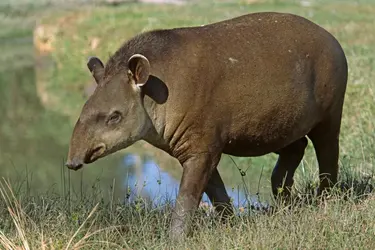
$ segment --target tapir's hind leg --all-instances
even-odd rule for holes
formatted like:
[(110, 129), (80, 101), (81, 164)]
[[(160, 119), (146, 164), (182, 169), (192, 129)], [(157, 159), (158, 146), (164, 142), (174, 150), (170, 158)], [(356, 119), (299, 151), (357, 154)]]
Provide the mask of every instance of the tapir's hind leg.
[(227, 193), (225, 186), (219, 173), (217, 168), (215, 168), (212, 173), (207, 186), (205, 190), (205, 192), (209, 198), (216, 210), (218, 212), (225, 218), (230, 216), (233, 215), (233, 211), (232, 207), (230, 203), (230, 199)]
[(315, 150), (319, 166), (319, 177), (320, 179), (319, 194), (326, 189), (336, 184), (337, 180), (338, 170), (339, 148), (340, 119), (337, 119), (333, 121), (328, 121), (321, 123), (312, 130), (308, 135), (312, 142)]
[(304, 155), (305, 149), (308, 142), (306, 136), (281, 149), (276, 152), (279, 156), (278, 160), (274, 169), (272, 173), (271, 181), (273, 194), (277, 196), (281, 187), (283, 191), (281, 195), (285, 197), (289, 196), (291, 188), (293, 184), (293, 178), (295, 171), (299, 165)]

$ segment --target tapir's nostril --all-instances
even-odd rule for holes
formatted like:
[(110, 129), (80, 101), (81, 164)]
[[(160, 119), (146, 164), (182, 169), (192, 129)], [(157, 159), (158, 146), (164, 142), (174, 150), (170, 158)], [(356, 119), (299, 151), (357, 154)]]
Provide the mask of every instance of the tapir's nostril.
[(70, 161), (66, 162), (65, 167), (66, 165), (69, 169), (76, 170), (77, 170), (83, 167), (83, 164), (75, 161)]

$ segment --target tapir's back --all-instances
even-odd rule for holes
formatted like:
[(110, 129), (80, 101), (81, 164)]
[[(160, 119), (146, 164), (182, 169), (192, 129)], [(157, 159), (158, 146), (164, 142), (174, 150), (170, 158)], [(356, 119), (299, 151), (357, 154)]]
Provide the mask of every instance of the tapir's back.
[(194, 85), (195, 93), (200, 92), (213, 94), (209, 89), (225, 100), (250, 97), (253, 103), (257, 96), (261, 95), (263, 104), (265, 97), (289, 98), (296, 94), (289, 91), (297, 91), (301, 94), (306, 90), (310, 94), (314, 84), (320, 80), (326, 84), (327, 79), (314, 79), (318, 77), (330, 77), (335, 74), (334, 70), (346, 71), (346, 61), (343, 51), (335, 38), (321, 27), (301, 17), (289, 14), (273, 13), (256, 13), (201, 27), (180, 30), (183, 37), (186, 32), (186, 40), (189, 53), (185, 55), (186, 60), (181, 60), (187, 75), (187, 79), (191, 80), (193, 74), (197, 78), (192, 81), (188, 81), (184, 84)]

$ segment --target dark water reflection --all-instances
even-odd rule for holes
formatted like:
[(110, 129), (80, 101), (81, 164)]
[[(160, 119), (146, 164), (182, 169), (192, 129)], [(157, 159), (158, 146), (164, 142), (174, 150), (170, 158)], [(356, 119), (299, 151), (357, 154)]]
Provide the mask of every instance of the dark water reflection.
[[(66, 117), (48, 110), (42, 106), (36, 92), (35, 75), (35, 69), (32, 58), (25, 58), (30, 62), (25, 66), (24, 60), (21, 67), (5, 68), (0, 70), (0, 176), (9, 179), (15, 187), (21, 186), (31, 193), (38, 193), (47, 191), (53, 188), (54, 192), (65, 193), (69, 190), (69, 182), (72, 190), (83, 190), (87, 188), (100, 177), (100, 181), (104, 183), (112, 183), (113, 177), (123, 175), (128, 171), (117, 165), (122, 162), (120, 155), (114, 156), (94, 164), (80, 173), (68, 172), (63, 165), (67, 152), (69, 139), (72, 129), (72, 125)], [(21, 45), (32, 50), (32, 44), (28, 43)], [(121, 188), (120, 184), (114, 188)], [(14, 49), (18, 50), (16, 44)], [(117, 166), (111, 168), (107, 166)]]

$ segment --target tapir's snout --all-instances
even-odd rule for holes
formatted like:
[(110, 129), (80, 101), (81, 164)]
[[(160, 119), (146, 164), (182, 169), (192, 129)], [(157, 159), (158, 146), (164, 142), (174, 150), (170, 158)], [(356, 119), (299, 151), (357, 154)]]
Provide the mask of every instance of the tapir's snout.
[(85, 128), (82, 123), (78, 120), (74, 128), (74, 129), (70, 143), (69, 148), (68, 156), (66, 161), (65, 166), (72, 170), (78, 170), (82, 168), (84, 163), (86, 163), (85, 160), (88, 151), (86, 145), (89, 145), (86, 138), (87, 135), (84, 133), (85, 129)]
[(80, 161), (73, 159), (74, 160), (69, 160), (65, 163), (65, 167), (66, 166), (70, 169), (74, 170), (78, 170), (82, 168), (83, 167), (83, 163)]

